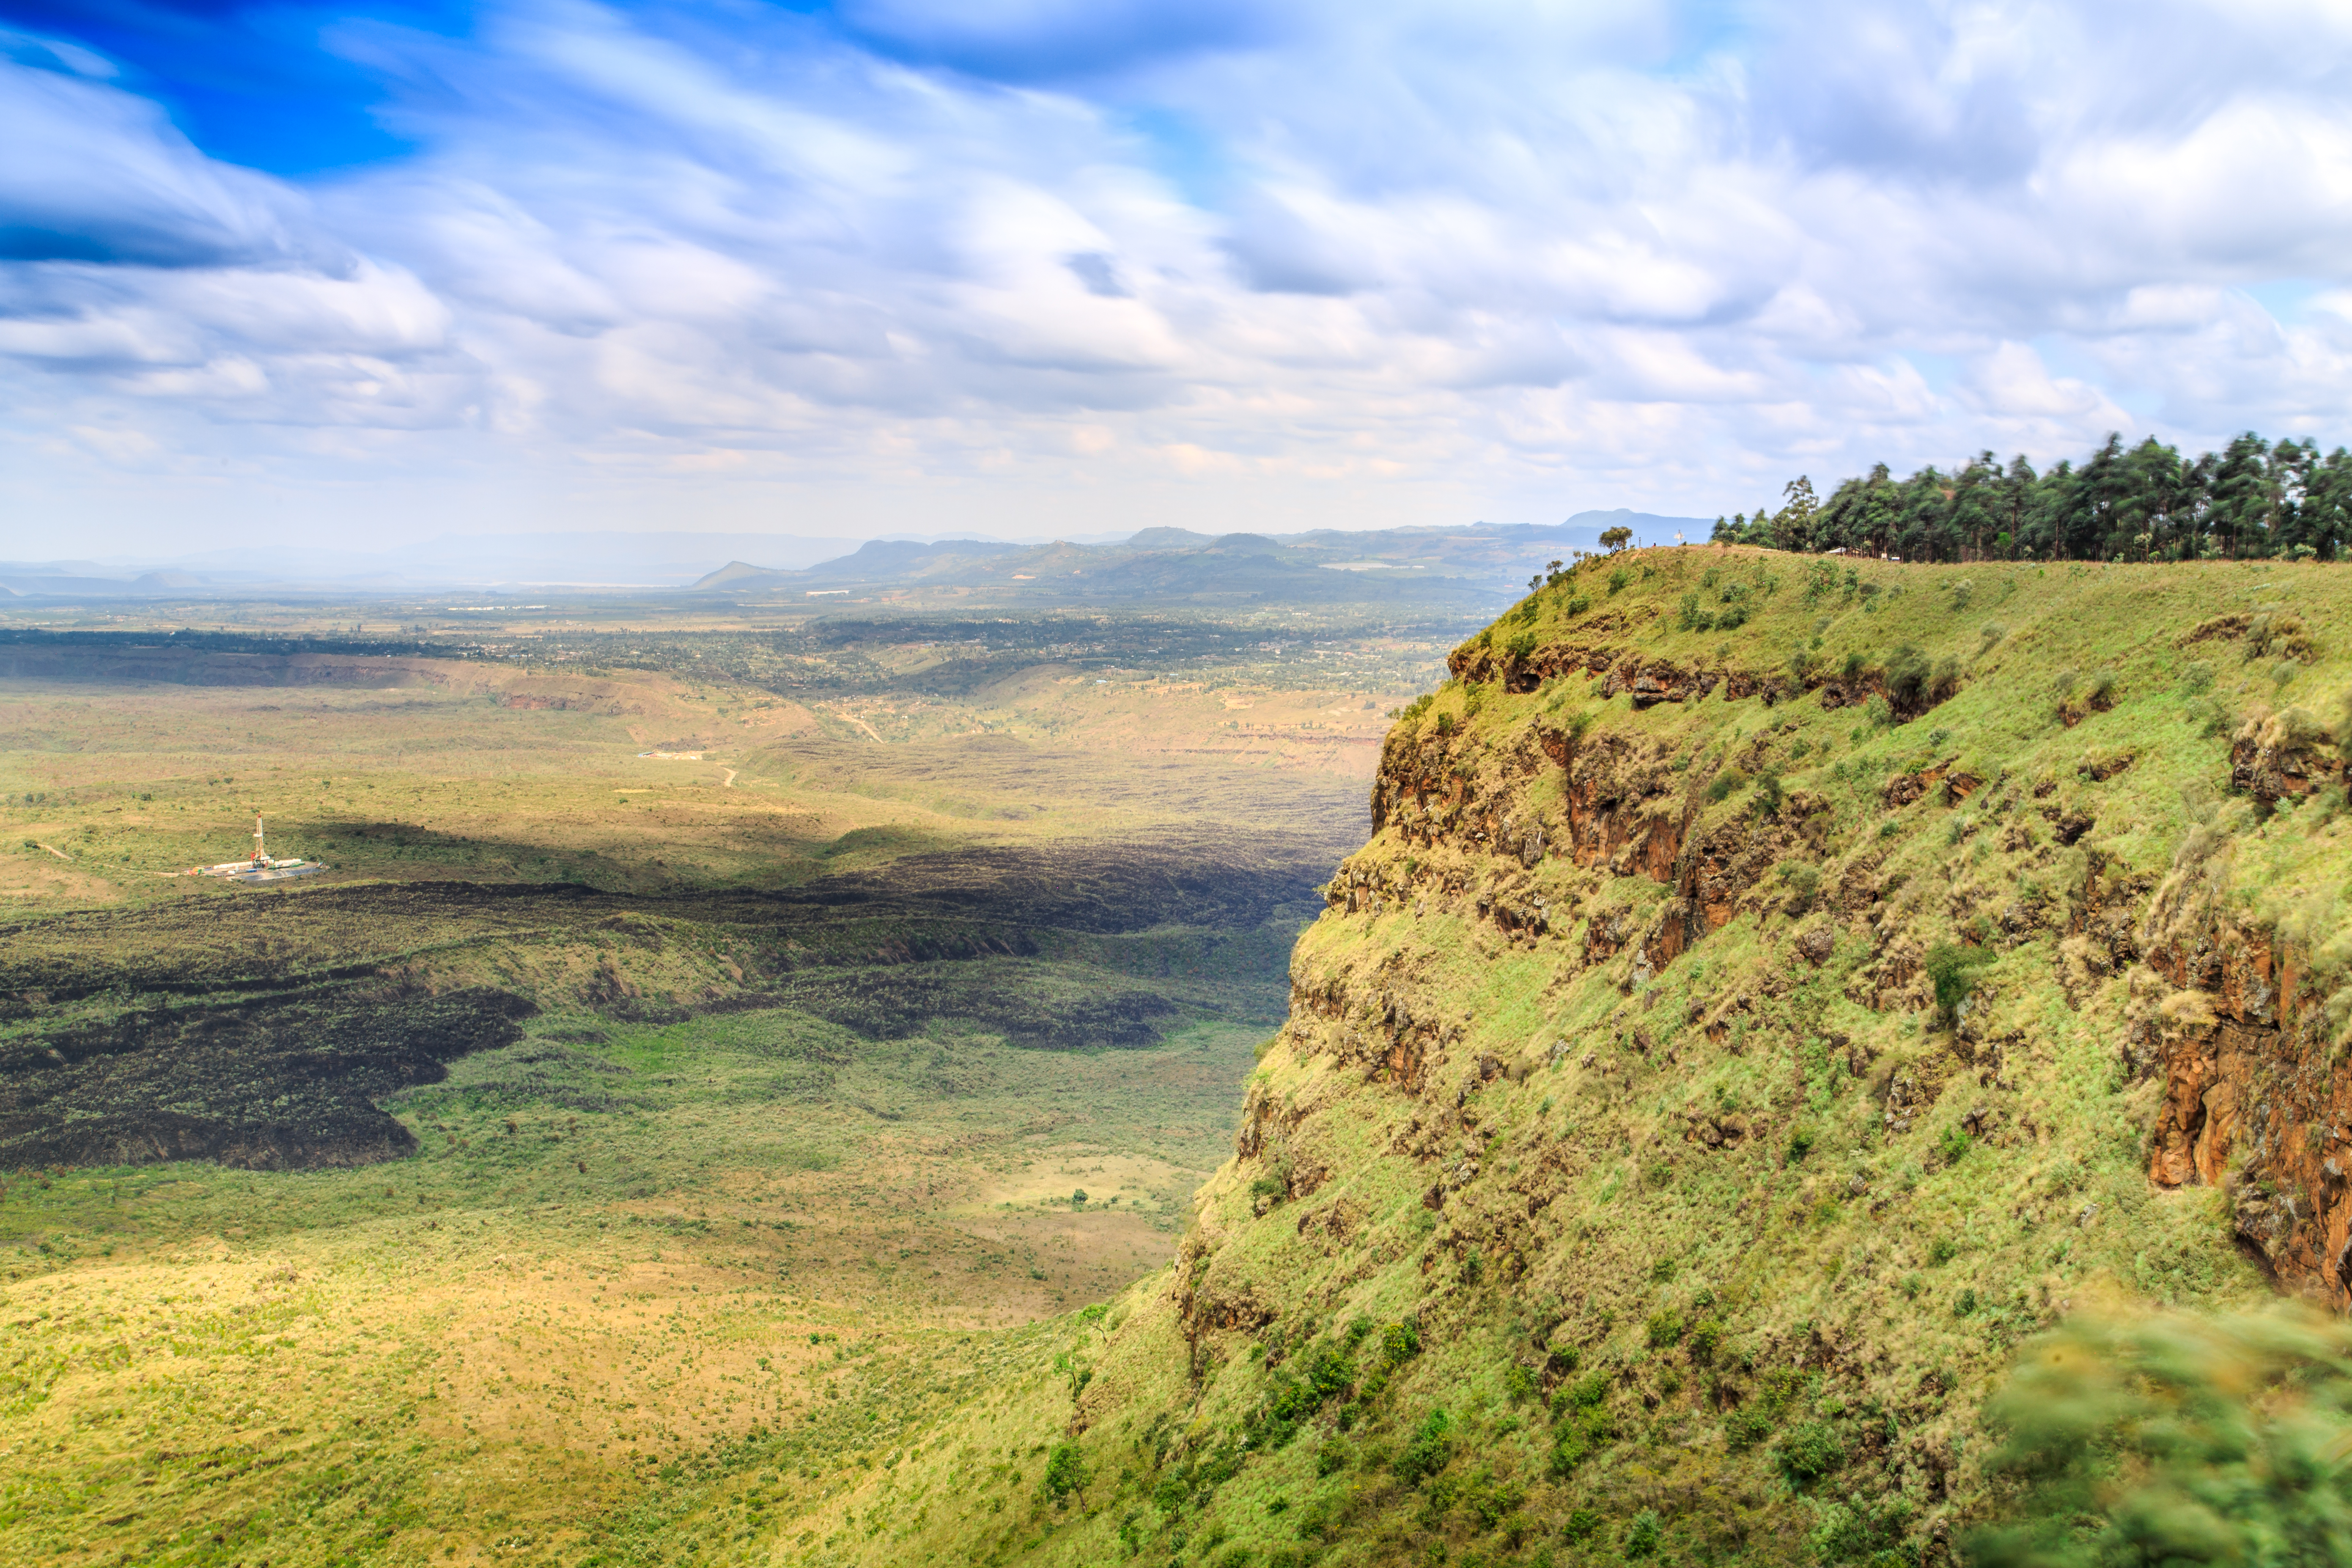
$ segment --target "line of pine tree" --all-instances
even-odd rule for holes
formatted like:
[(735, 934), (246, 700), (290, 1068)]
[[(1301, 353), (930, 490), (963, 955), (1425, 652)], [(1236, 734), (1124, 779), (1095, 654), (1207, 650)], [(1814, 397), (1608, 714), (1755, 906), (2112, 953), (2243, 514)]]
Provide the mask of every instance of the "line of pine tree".
[(1837, 550), (1913, 560), (2062, 559), (2139, 562), (2243, 558), (2339, 559), (2352, 543), (2352, 454), (2340, 447), (2324, 456), (2311, 440), (2271, 442), (2249, 431), (2224, 449), (2189, 459), (2151, 437), (2128, 449), (2115, 433), (2079, 468), (2066, 459), (2041, 474), (2021, 455), (2005, 466), (1988, 449), (1950, 473), (1931, 466), (1896, 480), (1885, 464), (1841, 483), (1824, 502), (1806, 477), (1788, 484), (1780, 508), (1716, 520), (1714, 540), (1816, 553)]

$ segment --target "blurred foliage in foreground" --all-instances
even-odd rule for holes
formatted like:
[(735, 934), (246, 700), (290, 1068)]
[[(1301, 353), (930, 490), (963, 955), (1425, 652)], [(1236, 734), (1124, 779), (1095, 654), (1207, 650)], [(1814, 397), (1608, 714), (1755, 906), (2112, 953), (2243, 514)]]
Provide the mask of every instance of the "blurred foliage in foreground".
[(2296, 1310), (2284, 1310), (2217, 1319), (2172, 1314), (2081, 1319), (2030, 1345), (1990, 1413), (2009, 1437), (1990, 1466), (2013, 1486), (2007, 1522), (1977, 1531), (1964, 1555), (1975, 1568), (2068, 1568), (2095, 1564), (2352, 1564), (2352, 1326)]

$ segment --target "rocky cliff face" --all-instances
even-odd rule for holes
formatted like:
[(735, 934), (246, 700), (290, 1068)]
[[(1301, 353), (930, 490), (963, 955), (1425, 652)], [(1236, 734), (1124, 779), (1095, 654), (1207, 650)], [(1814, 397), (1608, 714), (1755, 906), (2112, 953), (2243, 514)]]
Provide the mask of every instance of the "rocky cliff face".
[(2311, 984), (2309, 957), (2295, 946), (2223, 914), (2209, 911), (2152, 942), (2146, 968), (2160, 984), (2141, 1003), (2140, 1037), (2165, 1088), (2162, 1110), (2151, 1140), (2150, 1177), (2165, 1188), (2203, 1185), (2220, 1189), (2230, 1200), (2233, 1234), (2281, 1288), (2352, 1311), (2352, 1075), (2330, 1044), (2330, 1011)]
[(2092, 1296), (2213, 1304), (2300, 1290), (2352, 1308), (2352, 946), (2339, 906), (2352, 867), (2334, 712), (2347, 668), (2307, 633), (2286, 659), (2210, 614), (2221, 593), (2299, 596), (2306, 625), (2352, 624), (2352, 578), (2328, 570), (1918, 568), (1707, 550), (1620, 557), (1570, 574), (1454, 655), (1455, 680), (1400, 717), (1374, 784), (1372, 839), (1339, 867), (1293, 960), (1292, 1013), (1253, 1079), (1233, 1160), (1205, 1189), (1175, 1269), (1129, 1301), (1069, 1420), (1104, 1492), (1047, 1510), (1034, 1557), (1084, 1562), (1087, 1549), (1188, 1562), (1577, 1561), (1934, 1561), (1999, 1496), (1979, 1411), (2019, 1343)]

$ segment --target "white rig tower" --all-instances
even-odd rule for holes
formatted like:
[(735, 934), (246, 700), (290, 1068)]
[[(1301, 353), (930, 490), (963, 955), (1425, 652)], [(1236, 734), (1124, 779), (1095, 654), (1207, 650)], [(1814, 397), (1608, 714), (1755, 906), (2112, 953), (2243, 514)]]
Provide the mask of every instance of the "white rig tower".
[(184, 875), (211, 877), (244, 882), (275, 881), (315, 874), (328, 868), (323, 865), (299, 858), (275, 859), (267, 855), (262, 817), (257, 814), (254, 835), (255, 849), (249, 859), (190, 868)]

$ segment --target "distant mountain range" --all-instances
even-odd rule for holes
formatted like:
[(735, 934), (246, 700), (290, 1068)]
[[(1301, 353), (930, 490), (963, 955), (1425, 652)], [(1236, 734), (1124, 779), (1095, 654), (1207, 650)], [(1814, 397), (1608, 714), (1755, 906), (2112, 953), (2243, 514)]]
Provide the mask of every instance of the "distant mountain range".
[(774, 569), (736, 560), (694, 583), (692, 592), (740, 600), (759, 597), (866, 600), (875, 597), (1060, 604), (1147, 601), (1170, 605), (1248, 602), (1326, 603), (1391, 599), (1424, 606), (1453, 605), (1470, 610), (1517, 593), (1550, 561), (1595, 547), (1601, 531), (1622, 524), (1644, 543), (1705, 536), (1706, 521), (1621, 510), (1584, 512), (1559, 525), (1483, 525), (1356, 532), (1330, 530), (1283, 536), (1241, 533), (1214, 536), (1176, 528), (1152, 528), (1114, 543), (1022, 545), (992, 541), (871, 542), (845, 555), (802, 569)]
[(1212, 535), (1173, 527), (1048, 543), (961, 539), (859, 541), (752, 534), (575, 533), (456, 536), (377, 554), (330, 551), (231, 550), (130, 566), (83, 561), (0, 563), (0, 600), (209, 599), (290, 595), (411, 594), (461, 587), (581, 593), (680, 593), (726, 599), (1025, 603), (1066, 605), (1088, 601), (1229, 605), (1257, 600), (1310, 603), (1381, 601), (1475, 609), (1517, 591), (1549, 561), (1595, 547), (1601, 530), (1626, 525), (1643, 543), (1706, 537), (1708, 521), (1620, 510), (1582, 512), (1558, 525), (1470, 525), (1364, 531)]

